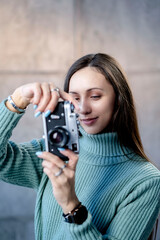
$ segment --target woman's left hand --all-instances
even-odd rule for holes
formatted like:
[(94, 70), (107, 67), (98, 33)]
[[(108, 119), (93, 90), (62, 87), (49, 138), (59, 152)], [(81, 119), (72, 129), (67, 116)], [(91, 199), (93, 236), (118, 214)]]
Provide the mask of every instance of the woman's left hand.
[[(69, 159), (68, 163), (66, 163), (57, 156), (49, 152), (42, 152), (41, 154), (37, 154), (38, 156), (39, 157), (44, 159), (42, 163), (44, 173), (48, 176), (52, 184), (54, 196), (60, 206), (61, 206), (64, 213), (65, 214), (67, 213), (76, 207), (79, 203), (79, 201), (76, 195), (75, 190), (75, 172), (78, 159), (78, 155), (68, 149), (61, 151), (61, 153), (69, 158)], [(56, 176), (57, 173), (61, 172), (60, 175)]]

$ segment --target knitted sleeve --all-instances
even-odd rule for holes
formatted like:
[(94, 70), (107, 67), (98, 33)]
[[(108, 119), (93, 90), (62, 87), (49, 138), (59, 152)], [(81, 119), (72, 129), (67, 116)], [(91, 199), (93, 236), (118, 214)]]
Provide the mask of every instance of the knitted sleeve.
[(22, 116), (23, 114), (14, 113), (8, 110), (3, 101), (0, 105), (0, 179), (6, 182), (22, 186), (24, 186), (36, 189), (39, 185), (42, 174), (42, 168), (40, 159), (35, 155), (35, 151), (42, 151), (44, 147), (43, 140), (34, 140), (30, 142), (21, 144), (17, 144), (9, 140), (13, 130)]
[(160, 208), (160, 178), (156, 177), (158, 178), (153, 178), (146, 181), (140, 184), (136, 187), (133, 190), (121, 203), (118, 207), (116, 214), (107, 228), (103, 235), (96, 228), (92, 222), (92, 217), (90, 212), (87, 219), (82, 225), (70, 224), (64, 223), (66, 228), (66, 234), (68, 234), (68, 239), (81, 240), (79, 239), (88, 240), (93, 239), (98, 240), (102, 239), (111, 240), (147, 240), (155, 222)]

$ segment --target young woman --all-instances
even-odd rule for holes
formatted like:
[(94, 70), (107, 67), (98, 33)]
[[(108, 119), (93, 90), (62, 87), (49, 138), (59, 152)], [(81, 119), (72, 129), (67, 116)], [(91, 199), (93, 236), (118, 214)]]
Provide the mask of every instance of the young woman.
[[(35, 234), (37, 240), (69, 239), (86, 240), (94, 239), (123, 240), (144, 240), (148, 238), (158, 215), (160, 207), (160, 171), (150, 163), (144, 152), (139, 134), (135, 109), (131, 92), (125, 76), (116, 60), (105, 54), (91, 54), (83, 57), (75, 62), (70, 68), (66, 77), (64, 91), (58, 89), (51, 83), (35, 83), (22, 86), (15, 90), (11, 97), (3, 101), (0, 106), (0, 178), (7, 182), (37, 189), (37, 196), (35, 218)], [(24, 113), (27, 106), (33, 103), (35, 111), (35, 117), (39, 116), (43, 111), (47, 117), (56, 107), (59, 97), (65, 100), (72, 101), (75, 106), (75, 111), (79, 114), (80, 128), (80, 151), (79, 156), (67, 149), (59, 149), (63, 155), (68, 157), (69, 161), (65, 163), (57, 156), (45, 151), (44, 140), (33, 140), (29, 143), (19, 144), (9, 141), (12, 131)]]

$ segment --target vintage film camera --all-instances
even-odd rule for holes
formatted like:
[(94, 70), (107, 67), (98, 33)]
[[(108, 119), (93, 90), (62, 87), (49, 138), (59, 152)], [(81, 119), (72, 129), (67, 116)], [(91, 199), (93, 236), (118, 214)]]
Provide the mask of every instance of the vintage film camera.
[(77, 114), (75, 113), (74, 112), (74, 106), (68, 101), (64, 101), (62, 102), (58, 102), (58, 103), (54, 111), (46, 118), (43, 113), (44, 137), (45, 139), (46, 151), (50, 152), (60, 157), (62, 160), (66, 161), (69, 159), (63, 155), (59, 152), (58, 148), (66, 148), (70, 149), (76, 153), (78, 154), (79, 152), (79, 132), (78, 130), (79, 122), (77, 118)]

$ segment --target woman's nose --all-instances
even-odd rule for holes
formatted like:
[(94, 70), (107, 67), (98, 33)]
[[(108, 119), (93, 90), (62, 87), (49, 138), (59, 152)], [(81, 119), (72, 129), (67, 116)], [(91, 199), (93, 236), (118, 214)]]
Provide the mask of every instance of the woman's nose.
[(85, 115), (91, 113), (91, 108), (90, 104), (86, 101), (82, 100), (84, 101), (80, 101), (79, 104), (79, 113)]

